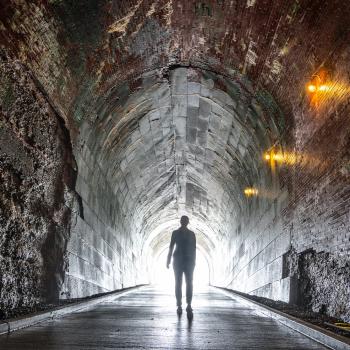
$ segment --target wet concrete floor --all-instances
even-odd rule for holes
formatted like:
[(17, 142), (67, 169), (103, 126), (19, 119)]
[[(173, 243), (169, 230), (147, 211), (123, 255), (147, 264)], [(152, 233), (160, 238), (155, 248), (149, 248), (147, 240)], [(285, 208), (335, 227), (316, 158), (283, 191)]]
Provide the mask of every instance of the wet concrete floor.
[(40, 324), (6, 335), (0, 336), (0, 349), (38, 349), (42, 350), (83, 349), (122, 349), (126, 348), (139, 349), (275, 349), (327, 349), (319, 344), (269, 318), (255, 315), (253, 309), (241, 304), (238, 300), (232, 299), (214, 288), (207, 288), (196, 292), (193, 303), (194, 315), (192, 322), (188, 322), (185, 312), (180, 318), (176, 314), (175, 299), (171, 292), (154, 287), (145, 287), (136, 291), (115, 299), (113, 302), (103, 303), (91, 309), (87, 309), (56, 320)]

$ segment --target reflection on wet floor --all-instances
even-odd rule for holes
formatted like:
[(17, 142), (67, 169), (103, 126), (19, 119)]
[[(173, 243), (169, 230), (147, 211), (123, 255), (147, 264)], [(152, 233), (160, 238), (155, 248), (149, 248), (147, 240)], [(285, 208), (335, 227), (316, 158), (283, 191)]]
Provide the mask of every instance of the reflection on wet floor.
[(180, 318), (176, 315), (175, 299), (170, 291), (150, 286), (117, 298), (113, 302), (103, 303), (94, 308), (75, 313), (63, 318), (31, 327), (0, 338), (0, 349), (7, 349), (113, 349), (132, 348), (155, 349), (309, 349), (326, 349), (319, 344), (269, 318), (255, 315), (254, 310), (242, 304), (237, 300), (230, 298), (214, 288), (203, 288), (195, 290), (193, 303), (194, 315), (192, 322), (188, 322), (185, 311)]

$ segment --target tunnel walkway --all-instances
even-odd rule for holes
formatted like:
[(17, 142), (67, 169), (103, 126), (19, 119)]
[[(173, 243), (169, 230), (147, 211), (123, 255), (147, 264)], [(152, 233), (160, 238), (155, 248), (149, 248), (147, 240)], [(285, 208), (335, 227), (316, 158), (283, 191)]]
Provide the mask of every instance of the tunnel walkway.
[(146, 287), (142, 289), (117, 298), (112, 302), (100, 304), (92, 309), (81, 311), (64, 318), (41, 324), (4, 336), (0, 337), (0, 349), (43, 349), (48, 350), (57, 349), (104, 349), (135, 348), (154, 349), (158, 348), (175, 349), (308, 349), (325, 349), (321, 345), (271, 319), (255, 315), (252, 309), (212, 288), (197, 291), (193, 305), (195, 314), (192, 323), (188, 322), (185, 314), (179, 319), (175, 313), (174, 298), (170, 293), (153, 287)]

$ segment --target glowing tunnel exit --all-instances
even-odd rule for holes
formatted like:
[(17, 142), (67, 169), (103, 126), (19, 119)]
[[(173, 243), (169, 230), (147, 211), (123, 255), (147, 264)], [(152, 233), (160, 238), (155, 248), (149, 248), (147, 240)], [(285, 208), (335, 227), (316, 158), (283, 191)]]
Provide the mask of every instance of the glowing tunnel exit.
[[(151, 283), (160, 287), (163, 289), (174, 290), (175, 285), (173, 268), (171, 263), (168, 270), (166, 267), (166, 263), (168, 251), (168, 248), (165, 248), (154, 260), (153, 268), (150, 272)], [(196, 264), (194, 272), (194, 280), (193, 278), (194, 289), (202, 288), (210, 284), (210, 275), (209, 264), (207, 259), (201, 251), (200, 249), (196, 249)], [(185, 285), (185, 280), (183, 280), (183, 289)]]

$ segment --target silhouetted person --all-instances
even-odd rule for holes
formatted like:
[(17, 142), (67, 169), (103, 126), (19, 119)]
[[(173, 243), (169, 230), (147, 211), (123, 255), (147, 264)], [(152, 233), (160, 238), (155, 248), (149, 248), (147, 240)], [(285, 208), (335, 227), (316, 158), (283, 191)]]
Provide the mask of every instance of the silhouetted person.
[(194, 233), (187, 228), (190, 219), (186, 216), (182, 216), (180, 221), (181, 227), (173, 232), (172, 235), (167, 258), (167, 269), (169, 266), (175, 244), (176, 246), (173, 256), (173, 265), (175, 277), (175, 292), (177, 303), (177, 312), (180, 316), (182, 312), (182, 286), (183, 274), (185, 274), (186, 286), (186, 298), (187, 306), (186, 310), (189, 318), (192, 318), (193, 314), (191, 305), (193, 292), (193, 275), (196, 257), (196, 238)]

